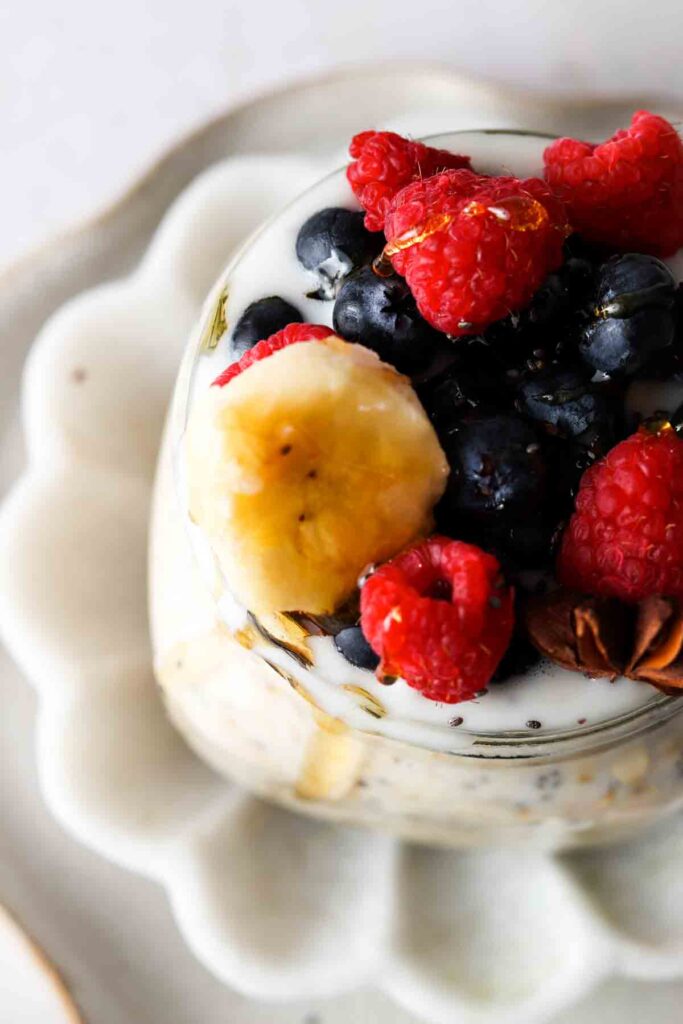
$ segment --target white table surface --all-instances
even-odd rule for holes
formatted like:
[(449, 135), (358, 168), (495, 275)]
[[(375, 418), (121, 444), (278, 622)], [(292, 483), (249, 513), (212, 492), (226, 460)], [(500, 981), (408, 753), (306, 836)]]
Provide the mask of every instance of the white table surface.
[(3, 143), (0, 164), (0, 267), (66, 225), (97, 208), (114, 195), (178, 135), (233, 102), (294, 75), (312, 74), (339, 62), (392, 59), (400, 76), (401, 58), (438, 60), (468, 71), (549, 93), (580, 95), (683, 96), (683, 7), (678, 0), (493, 0), (349, 0), (336, 4), (312, 0), (195, 0), (191, 3), (168, 0), (119, 0), (107, 4), (81, 0), (0, 0), (0, 128)]

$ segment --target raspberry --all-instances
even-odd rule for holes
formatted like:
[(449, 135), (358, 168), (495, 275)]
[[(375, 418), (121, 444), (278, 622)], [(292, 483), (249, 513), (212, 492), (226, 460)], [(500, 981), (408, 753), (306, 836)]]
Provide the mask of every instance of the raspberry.
[(353, 159), (347, 170), (347, 176), (355, 195), (366, 212), (365, 225), (369, 231), (382, 231), (384, 224), (384, 218), (391, 199), (403, 187), (418, 178), (426, 178), (442, 170), (469, 167), (470, 161), (468, 157), (429, 147), (419, 142), (414, 142), (392, 132), (365, 131), (353, 137), (350, 146), (350, 154)]
[(634, 113), (629, 129), (617, 132), (610, 140), (596, 146), (568, 138), (559, 139), (545, 150), (545, 178), (566, 201), (572, 226), (588, 240), (626, 251), (630, 250), (662, 256), (671, 255), (683, 245), (683, 145), (675, 128), (664, 118), (642, 111)]
[(499, 564), (493, 556), (472, 545), (438, 536), (434, 536), (412, 547), (378, 569), (365, 583), (361, 592), (361, 627), (370, 645), (381, 658), (378, 675), (399, 676), (429, 699), (450, 704), (470, 699), (489, 682), (509, 643), (514, 623), (513, 592), (503, 584)]
[(567, 228), (563, 204), (555, 198), (546, 184), (539, 179), (485, 178), (461, 169), (410, 184), (395, 196), (386, 218), (385, 231), (388, 242), (385, 252), (398, 272), (404, 275), (424, 318), (439, 330), (452, 335), (479, 333), (489, 324), (527, 306), (547, 275), (561, 264)]
[(226, 368), (213, 382), (213, 386), (223, 387), (254, 363), (259, 361), (292, 344), (318, 339), (329, 338), (333, 332), (329, 327), (304, 323), (292, 323), (266, 339), (258, 342), (254, 347), (246, 351), (239, 360)]
[(586, 593), (616, 597), (630, 604), (653, 595), (683, 598), (683, 442), (669, 424), (654, 432), (646, 425), (611, 450), (605, 458), (590, 468), (582, 478), (572, 517), (564, 534), (558, 560), (558, 578), (564, 585)]

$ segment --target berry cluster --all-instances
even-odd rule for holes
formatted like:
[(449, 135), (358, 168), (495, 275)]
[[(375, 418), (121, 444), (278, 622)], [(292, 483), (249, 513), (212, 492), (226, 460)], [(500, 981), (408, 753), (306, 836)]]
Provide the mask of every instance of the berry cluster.
[[(332, 320), (337, 336), (370, 349), (410, 378), (451, 467), (446, 492), (434, 510), (437, 534), (410, 547), (368, 575), (360, 589), (361, 620), (348, 624), (334, 638), (338, 650), (352, 665), (402, 679), (429, 698), (447, 703), (470, 699), (493, 681), (522, 672), (535, 657), (514, 609), (540, 582), (633, 603), (655, 594), (683, 600), (683, 443), (673, 416), (638, 426), (626, 394), (635, 380), (683, 379), (683, 302), (681, 289), (661, 258), (683, 245), (683, 146), (674, 128), (661, 118), (640, 111), (627, 129), (598, 147), (566, 138), (551, 144), (545, 153), (545, 178), (488, 177), (471, 170), (468, 159), (383, 132), (365, 132), (352, 139), (348, 180), (366, 215), (340, 208), (323, 209), (303, 224), (296, 243), (296, 254), (315, 284), (309, 296), (334, 302)], [(301, 324), (299, 311), (277, 296), (251, 305), (231, 334), (235, 363), (215, 383), (224, 385), (253, 362), (288, 344), (329, 335), (329, 328)], [(382, 229), (387, 242), (382, 252), (376, 233)]]

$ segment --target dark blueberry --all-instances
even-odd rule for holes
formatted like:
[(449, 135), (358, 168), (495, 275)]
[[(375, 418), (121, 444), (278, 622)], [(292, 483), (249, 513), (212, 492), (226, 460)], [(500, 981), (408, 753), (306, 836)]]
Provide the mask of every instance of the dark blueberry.
[(502, 513), (498, 515), (466, 516), (454, 514), (446, 503), (441, 503), (436, 510), (437, 529), (442, 533), (476, 545), (496, 556), (510, 580), (518, 586), (520, 573), (527, 571), (546, 571), (552, 564), (555, 545), (556, 526), (545, 519), (545, 509), (536, 513), (530, 522), (520, 522)]
[(534, 428), (517, 415), (502, 413), (494, 415), (473, 417), (442, 439), (451, 470), (447, 492), (447, 503), (453, 512), (467, 516), (496, 513), (515, 519), (525, 517), (541, 506), (544, 497), (546, 472), (540, 442)]
[(675, 311), (676, 325), (675, 335), (672, 345), (655, 354), (646, 367), (645, 376), (663, 380), (671, 379), (678, 380), (683, 380), (683, 285), (679, 284), (676, 293)]
[(566, 285), (558, 271), (548, 276), (536, 293), (530, 305), (526, 311), (525, 320), (534, 325), (543, 326), (553, 322), (557, 318), (567, 314), (570, 309), (570, 299)]
[(601, 373), (609, 375), (634, 375), (642, 368), (653, 354), (668, 347), (673, 339), (672, 317), (666, 310), (659, 308), (647, 308), (637, 312), (627, 318), (610, 318), (594, 320), (585, 330), (580, 346), (581, 355), (589, 366)]
[(433, 329), (419, 314), (413, 297), (405, 281), (400, 276), (380, 277), (369, 266), (352, 273), (341, 286), (334, 307), (333, 320), (335, 332), (347, 340), (360, 343), (373, 350), (385, 361), (396, 367), (399, 371), (414, 377), (425, 377), (444, 368), (447, 361), (453, 358), (455, 346), (442, 334)]
[(671, 345), (657, 353), (648, 363), (643, 373), (644, 377), (660, 380), (668, 380), (683, 381), (683, 333), (680, 337), (676, 337)]
[(420, 389), (418, 393), (425, 408), (438, 433), (447, 433), (462, 420), (463, 416), (480, 407), (482, 400), (482, 395), (475, 380), (466, 374), (456, 372), (438, 380), (434, 386)]
[(600, 247), (586, 240), (582, 235), (574, 233), (569, 236), (565, 241), (563, 246), (566, 259), (575, 258), (581, 259), (591, 264), (597, 264), (605, 260), (606, 256), (611, 254)]
[(529, 375), (519, 383), (517, 401), (519, 410), (542, 427), (549, 434), (575, 439), (612, 429), (613, 407), (607, 397), (599, 388), (592, 386), (585, 373), (573, 367), (551, 366)]
[(528, 309), (522, 314), (521, 321), (522, 327), (529, 325), (539, 328), (547, 326), (563, 318), (567, 318), (576, 310), (581, 308), (589, 297), (594, 281), (594, 268), (587, 260), (571, 256), (558, 270), (549, 275), (536, 293)]
[(638, 372), (654, 355), (672, 344), (675, 332), (675, 303), (676, 283), (671, 273), (664, 263), (652, 256), (640, 254), (628, 254), (611, 258), (599, 269), (596, 294), (592, 313), (582, 330), (579, 349), (582, 358), (594, 370), (609, 376), (629, 376)]
[(500, 327), (495, 339), (486, 335), (458, 339), (452, 343), (452, 361), (444, 372), (425, 386), (418, 388), (418, 394), (438, 433), (448, 432), (458, 425), (464, 414), (477, 410), (484, 412), (496, 412), (507, 406), (512, 407), (516, 384), (526, 370), (527, 362), (533, 359), (533, 350), (529, 342), (516, 333), (505, 334)]
[(579, 442), (562, 439), (549, 438), (544, 444), (546, 463), (548, 467), (547, 490), (547, 514), (550, 522), (554, 524), (556, 533), (552, 536), (554, 542), (572, 513), (576, 496), (583, 474), (620, 439), (621, 433), (610, 433), (594, 435), (592, 444), (585, 445), (582, 438)]
[(523, 675), (540, 661), (541, 656), (538, 651), (531, 643), (521, 630), (516, 630), (506, 651), (493, 676), (490, 681), (491, 685), (505, 682), (511, 678)]
[(363, 634), (360, 626), (353, 626), (342, 630), (334, 636), (334, 642), (337, 649), (351, 664), (359, 668), (374, 671), (380, 660), (368, 643)]
[(271, 296), (259, 300), (249, 305), (238, 321), (231, 335), (230, 344), (231, 353), (235, 358), (239, 358), (261, 340), (265, 339), (290, 324), (303, 322), (303, 317), (295, 307), (278, 296)]
[(513, 522), (507, 525), (502, 523), (488, 531), (489, 544), (493, 553), (497, 554), (507, 573), (516, 575), (528, 569), (545, 569), (553, 560), (556, 537), (556, 526), (537, 515), (531, 522)]
[(333, 298), (339, 282), (353, 270), (367, 262), (377, 254), (379, 246), (378, 238), (364, 228), (364, 213), (335, 207), (321, 210), (310, 217), (300, 229), (296, 242), (296, 254), (301, 264), (307, 269), (317, 274), (321, 280), (320, 292), (313, 293), (313, 297), (328, 299)]
[(492, 324), (482, 336), (464, 340), (457, 344), (461, 362), (473, 372), (477, 366), (480, 372), (491, 375), (494, 379), (504, 385), (515, 380), (529, 368), (536, 368), (547, 360), (547, 354), (540, 344), (537, 332), (528, 328), (518, 314), (514, 314), (504, 319)]

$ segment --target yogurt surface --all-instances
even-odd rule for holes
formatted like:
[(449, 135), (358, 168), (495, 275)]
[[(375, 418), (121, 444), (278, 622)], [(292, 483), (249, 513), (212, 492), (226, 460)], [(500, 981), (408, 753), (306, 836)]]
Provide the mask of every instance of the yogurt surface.
[[(509, 735), (547, 737), (551, 733), (586, 730), (668, 698), (647, 684), (621, 678), (613, 683), (603, 679), (590, 679), (545, 661), (526, 674), (489, 687), (484, 695), (470, 701), (448, 705), (428, 700), (401, 680), (390, 686), (382, 685), (371, 672), (354, 668), (337, 650), (331, 637), (309, 637), (306, 642), (314, 664), (303, 668), (288, 652), (260, 638), (253, 649), (300, 683), (322, 708), (353, 726), (440, 749), (458, 749), (479, 736)], [(308, 322), (332, 326), (333, 302), (309, 297), (320, 285), (317, 277), (300, 266), (295, 251), (296, 236), (307, 217), (328, 206), (359, 208), (342, 170), (321, 181), (270, 222), (248, 243), (220, 281), (206, 307), (200, 331), (187, 358), (187, 408), (180, 410), (180, 434), (185, 416), (230, 362), (229, 342), (231, 330), (250, 303), (275, 294), (293, 304)], [(488, 173), (511, 173), (521, 176), (539, 175), (546, 137), (476, 132), (437, 136), (433, 145), (471, 154), (474, 167)], [(249, 623), (248, 612), (230, 596), (229, 581), (222, 578), (204, 536), (187, 518), (191, 542), (208, 584), (216, 594), (218, 613), (230, 630), (244, 629)], [(626, 404), (635, 411), (673, 410), (683, 399), (683, 384), (638, 381), (630, 391)], [(214, 319), (218, 303), (222, 303), (227, 328), (213, 350), (203, 346), (206, 324)], [(174, 455), (180, 500), (186, 507), (182, 441), (177, 437)], [(683, 278), (683, 255), (668, 262), (679, 281)], [(374, 701), (379, 711), (370, 720), (367, 711)]]

